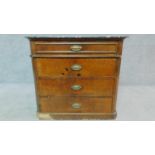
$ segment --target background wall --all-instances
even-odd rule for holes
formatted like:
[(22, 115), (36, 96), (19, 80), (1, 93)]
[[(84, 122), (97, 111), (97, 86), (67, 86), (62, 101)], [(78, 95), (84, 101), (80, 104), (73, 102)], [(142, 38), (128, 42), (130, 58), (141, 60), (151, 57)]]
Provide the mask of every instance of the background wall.
[[(125, 41), (124, 44), (123, 57), (120, 80), (121, 85), (154, 85), (155, 83), (155, 35), (126, 35), (129, 36)], [(32, 36), (30, 35), (26, 35), (22, 34), (24, 35), (0, 35), (0, 83), (32, 83), (33, 81), (33, 76), (31, 62), (31, 58), (29, 57), (30, 53), (29, 41), (24, 37), (28, 36)], [(48, 36), (53, 36), (51, 35), (45, 35)], [(39, 35), (34, 35), (37, 36)]]

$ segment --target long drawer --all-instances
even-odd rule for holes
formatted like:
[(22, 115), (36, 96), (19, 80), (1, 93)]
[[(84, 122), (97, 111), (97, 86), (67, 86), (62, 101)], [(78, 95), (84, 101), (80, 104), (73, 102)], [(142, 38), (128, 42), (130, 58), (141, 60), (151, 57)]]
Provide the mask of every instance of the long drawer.
[(37, 82), (38, 91), (40, 96), (47, 96), (51, 95), (56, 96), (70, 96), (74, 95), (87, 96), (112, 96), (113, 94), (114, 87), (115, 83), (115, 79), (111, 78), (107, 78), (103, 79), (102, 78), (96, 79), (86, 79), (78, 78), (70, 79), (68, 78), (64, 79), (58, 78), (60, 79), (52, 79), (54, 80), (46, 79), (47, 80), (39, 79)]
[(90, 78), (95, 77), (116, 76), (117, 72), (117, 68), (118, 66), (117, 64), (118, 60), (114, 58), (108, 58), (96, 59), (98, 58), (90, 59), (80, 59), (82, 58), (74, 59), (67, 58), (59, 59), (41, 58), (36, 58), (34, 61), (37, 74), (38, 77), (54, 78), (58, 78), (65, 77), (65, 78), (74, 77), (72, 78), (81, 77), (83, 78), (88, 77)]
[(35, 53), (40, 53), (38, 54), (45, 53), (50, 54), (55, 53), (59, 54), (60, 53), (69, 53), (67, 54), (74, 53), (100, 53), (117, 53), (118, 49), (118, 43), (116, 42), (83, 42), (69, 42), (71, 43), (63, 42), (36, 42), (35, 45), (35, 50), (34, 48)]
[(111, 113), (112, 111), (112, 98), (106, 98), (88, 97), (51, 97), (49, 98), (44, 97), (40, 98), (40, 105), (39, 103), (40, 111), (42, 112), (49, 113), (47, 112), (54, 113)]

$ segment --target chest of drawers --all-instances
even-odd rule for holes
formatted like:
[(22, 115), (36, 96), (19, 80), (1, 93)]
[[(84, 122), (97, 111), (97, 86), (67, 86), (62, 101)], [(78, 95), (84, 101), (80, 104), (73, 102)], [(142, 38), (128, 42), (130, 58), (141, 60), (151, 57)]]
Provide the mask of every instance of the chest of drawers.
[(36, 93), (38, 112), (38, 117), (41, 119), (110, 119), (114, 119), (116, 116), (116, 106), (117, 92), (121, 59), (123, 41), (125, 37), (62, 37), (42, 38), (38, 38), (32, 37), (29, 38), (31, 46), (31, 52), (35, 81)]

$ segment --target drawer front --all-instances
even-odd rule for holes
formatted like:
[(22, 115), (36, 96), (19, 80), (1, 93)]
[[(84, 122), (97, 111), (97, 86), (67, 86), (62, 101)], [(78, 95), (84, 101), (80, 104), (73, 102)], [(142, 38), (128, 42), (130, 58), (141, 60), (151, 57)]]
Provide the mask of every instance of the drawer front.
[(40, 110), (41, 112), (50, 113), (50, 112), (53, 113), (111, 113), (112, 111), (112, 98), (99, 98), (93, 97), (95, 98), (89, 97), (91, 98), (87, 97), (52, 97), (48, 98), (40, 98)]
[(98, 78), (100, 79), (88, 79), (90, 80), (84, 79), (62, 79), (44, 80), (38, 80), (38, 91), (40, 96), (47, 96), (51, 95), (56, 96), (70, 96), (74, 95), (87, 96), (112, 96), (113, 94), (113, 92), (115, 80), (111, 78), (104, 79)]
[(89, 78), (94, 77), (116, 76), (117, 72), (117, 59), (112, 58), (110, 59), (87, 59), (54, 59), (42, 58), (38, 58), (33, 61), (35, 61), (35, 65), (37, 72), (38, 77), (55, 78), (59, 78), (77, 77), (85, 77)]
[(46, 43), (36, 43), (35, 46), (35, 52), (37, 53), (41, 53), (39, 54), (44, 53), (116, 53), (117, 51), (117, 43), (109, 43), (107, 44), (102, 42), (96, 43), (98, 42), (92, 43), (77, 43), (73, 44), (75, 43), (70, 44), (64, 43), (52, 43), (48, 42)]

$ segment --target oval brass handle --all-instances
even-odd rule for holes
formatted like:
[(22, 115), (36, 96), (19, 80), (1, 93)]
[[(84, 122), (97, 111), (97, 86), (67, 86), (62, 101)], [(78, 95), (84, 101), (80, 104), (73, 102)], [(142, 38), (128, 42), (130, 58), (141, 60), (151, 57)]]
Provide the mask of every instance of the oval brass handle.
[(83, 87), (79, 85), (74, 85), (70, 87), (72, 88), (70, 89), (75, 90), (79, 90)]
[(72, 108), (77, 109), (79, 109), (81, 106), (81, 104), (77, 103), (73, 103), (72, 106)]
[(82, 66), (78, 64), (75, 64), (71, 66), (71, 69), (74, 71), (78, 71), (82, 69)]
[(74, 52), (79, 52), (82, 48), (82, 46), (80, 45), (73, 45), (69, 48)]

